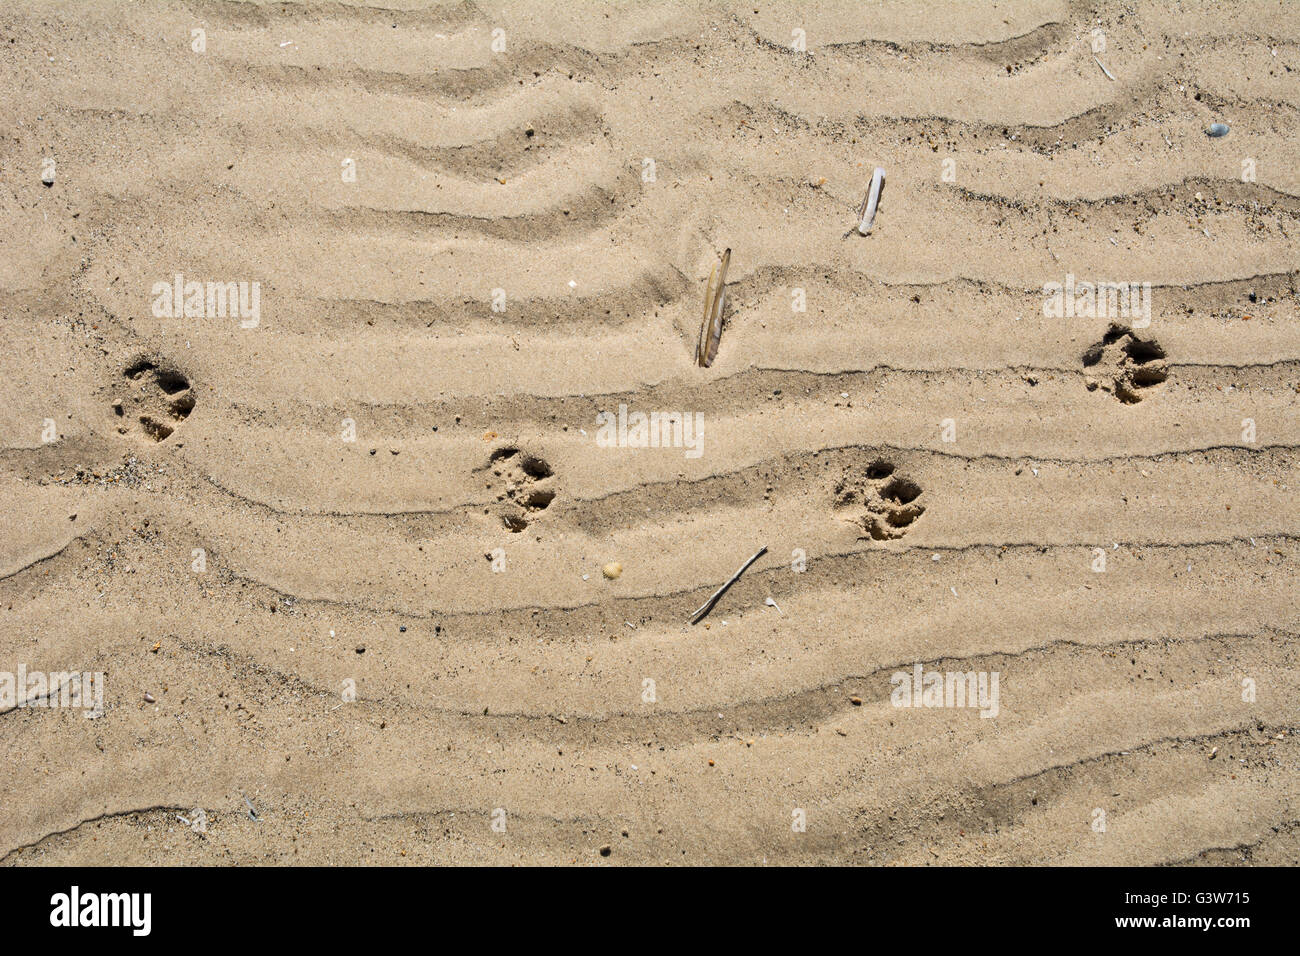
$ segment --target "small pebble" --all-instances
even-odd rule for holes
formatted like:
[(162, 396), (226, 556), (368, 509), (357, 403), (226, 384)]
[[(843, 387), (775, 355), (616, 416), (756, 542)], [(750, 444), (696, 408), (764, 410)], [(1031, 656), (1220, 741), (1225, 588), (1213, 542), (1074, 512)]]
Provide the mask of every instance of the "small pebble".
[(1225, 136), (1229, 133), (1230, 128), (1227, 124), (1221, 123), (1215, 123), (1206, 129), (1206, 135), (1213, 138), (1217, 138)]
[(151, 704), (155, 703), (155, 699), (151, 693), (145, 692), (143, 696), (144, 701)]

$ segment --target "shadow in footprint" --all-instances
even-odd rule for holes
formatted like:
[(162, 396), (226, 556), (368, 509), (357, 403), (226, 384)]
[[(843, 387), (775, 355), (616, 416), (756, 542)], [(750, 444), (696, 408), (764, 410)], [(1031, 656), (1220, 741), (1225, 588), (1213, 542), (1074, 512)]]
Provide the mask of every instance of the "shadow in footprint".
[(1100, 389), (1111, 393), (1124, 404), (1135, 404), (1143, 399), (1143, 391), (1166, 381), (1169, 375), (1165, 349), (1155, 340), (1142, 337), (1132, 329), (1112, 324), (1101, 340), (1088, 348), (1082, 356), (1083, 367), (1090, 370), (1086, 380), (1089, 391)]
[(112, 414), (121, 421), (116, 428), (120, 434), (128, 434), (133, 430), (127, 422), (134, 421), (138, 423), (139, 433), (146, 439), (153, 442), (163, 442), (175, 432), (176, 427), (192, 413), (196, 405), (189, 379), (175, 367), (141, 356), (123, 370), (124, 387), (118, 389), (111, 406)]
[(558, 492), (547, 482), (555, 475), (549, 463), (538, 456), (526, 453), (513, 445), (493, 450), (487, 466), (493, 479), (488, 481), (488, 489), (497, 491), (496, 500), (502, 504), (501, 518), (504, 528), (513, 533), (519, 533), (526, 529), (531, 521), (551, 505)]
[(851, 520), (864, 532), (863, 536), (878, 540), (896, 539), (904, 535), (909, 527), (925, 512), (926, 507), (920, 500), (924, 491), (915, 480), (896, 473), (895, 464), (880, 457), (861, 470), (854, 469), (844, 475), (835, 487), (835, 505), (838, 510), (852, 510)]

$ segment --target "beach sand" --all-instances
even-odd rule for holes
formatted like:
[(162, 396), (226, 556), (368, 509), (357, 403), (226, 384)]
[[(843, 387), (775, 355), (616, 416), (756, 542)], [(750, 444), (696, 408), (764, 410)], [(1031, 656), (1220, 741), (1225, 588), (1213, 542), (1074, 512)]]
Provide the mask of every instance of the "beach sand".
[[(0, 315), (0, 671), (103, 673), (104, 709), (0, 706), (0, 862), (7, 864), (1298, 864), (1300, 532), (1300, 19), (1280, 2), (668, 3), (39, 2), (10, 0), (0, 14)], [(899, 707), (917, 669), (986, 681), (984, 706)], [(695, 365), (706, 281), (728, 247), (726, 323), (712, 367)], [(637, 448), (636, 414), (689, 417), (699, 441)], [(847, 236), (877, 165), (888, 175), (873, 231)], [(1126, 316), (1080, 297), (1083, 282), (1133, 283)], [(687, 618), (761, 546), (768, 549), (696, 626)], [(1052, 315), (1053, 283), (1076, 292)]]

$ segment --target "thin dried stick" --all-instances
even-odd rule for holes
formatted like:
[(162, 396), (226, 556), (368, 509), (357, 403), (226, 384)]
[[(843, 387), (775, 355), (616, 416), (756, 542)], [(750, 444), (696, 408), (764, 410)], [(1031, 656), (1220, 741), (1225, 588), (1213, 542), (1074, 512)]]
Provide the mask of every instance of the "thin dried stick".
[(716, 265), (712, 269), (706, 291), (702, 325), (697, 350), (697, 364), (702, 367), (710, 367), (716, 356), (720, 342), (725, 301), (725, 285), (731, 250), (727, 248), (722, 256), (720, 266)]
[(763, 546), (741, 566), (737, 572), (729, 579), (698, 609), (694, 613), (689, 620), (690, 624), (695, 624), (709, 613), (720, 599), (726, 592), (760, 556), (766, 553), (767, 547)]

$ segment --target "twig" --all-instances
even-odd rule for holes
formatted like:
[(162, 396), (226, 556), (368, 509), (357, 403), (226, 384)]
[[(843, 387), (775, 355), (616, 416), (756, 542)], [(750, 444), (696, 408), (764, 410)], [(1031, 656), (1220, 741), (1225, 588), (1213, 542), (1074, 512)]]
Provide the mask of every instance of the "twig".
[(694, 613), (689, 620), (690, 624), (695, 624), (709, 613), (720, 599), (726, 592), (760, 556), (766, 553), (767, 547), (763, 546), (741, 566), (737, 572), (729, 579), (698, 609)]

